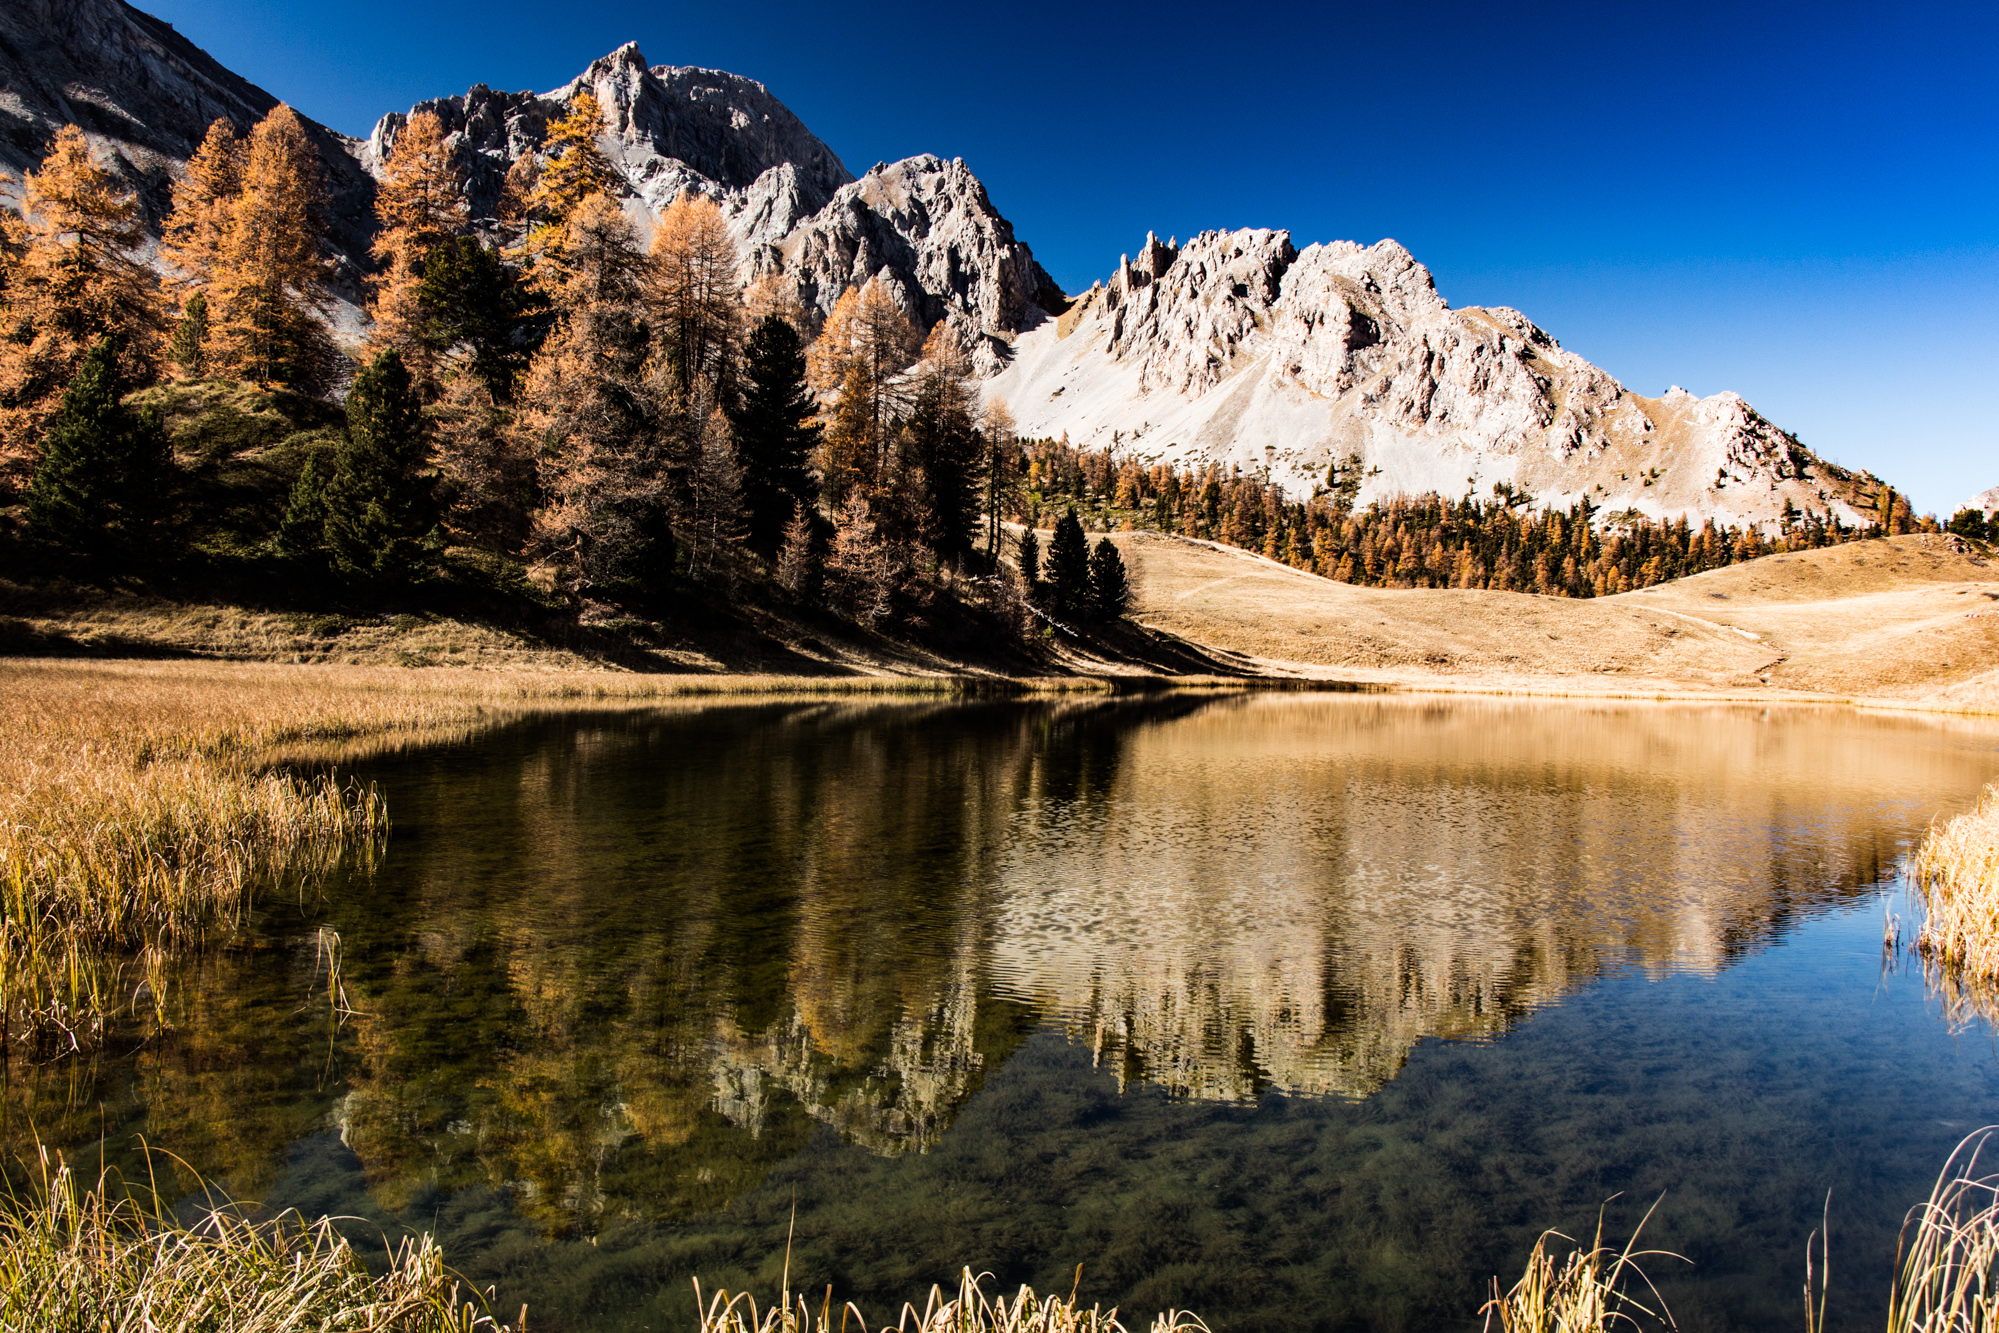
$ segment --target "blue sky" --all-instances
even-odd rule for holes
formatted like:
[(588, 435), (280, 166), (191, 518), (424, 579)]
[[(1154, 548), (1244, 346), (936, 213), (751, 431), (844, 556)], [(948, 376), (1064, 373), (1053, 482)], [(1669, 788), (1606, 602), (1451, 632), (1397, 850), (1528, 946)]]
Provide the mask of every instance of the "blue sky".
[(1397, 238), (1429, 266), (1452, 304), (1511, 304), (1638, 392), (1735, 390), (1829, 458), (1885, 475), (1924, 508), (1945, 512), (1999, 473), (1999, 4), (1366, 5), (1204, 4), (979, 6), (678, 3), (356, 0), (337, 6), (269, 0), (152, 0), (144, 4), (234, 69), (332, 127), (362, 135), (380, 113), (481, 82), (504, 88), (553, 88), (620, 43), (636, 39), (650, 62), (719, 67), (762, 80), (855, 170), (924, 151), (964, 157), (1047, 269), (1072, 292), (1105, 275), (1145, 237), (1244, 225), (1288, 228), (1296, 241)]

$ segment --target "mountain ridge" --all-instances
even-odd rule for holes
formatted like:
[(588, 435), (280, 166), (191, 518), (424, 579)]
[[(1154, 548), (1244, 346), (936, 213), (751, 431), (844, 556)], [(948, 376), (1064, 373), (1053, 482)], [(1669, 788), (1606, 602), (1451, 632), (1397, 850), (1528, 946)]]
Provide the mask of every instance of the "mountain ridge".
[[(948, 321), (960, 332), (989, 398), (1006, 398), (1026, 434), (1068, 435), (1155, 458), (1261, 467), (1292, 494), (1310, 493), (1335, 465), (1361, 464), (1364, 499), (1404, 490), (1506, 489), (1551, 505), (1587, 498), (1596, 508), (1774, 526), (1790, 510), (1864, 524), (1880, 488), (1817, 457), (1734, 394), (1637, 396), (1510, 307), (1450, 309), (1423, 266), (1397, 242), (1294, 244), (1288, 232), (1269, 229), (1205, 232), (1182, 245), (1155, 238), (1073, 303), (1044, 271), (963, 160), (922, 154), (856, 174), (761, 82), (724, 71), (650, 63), (628, 42), (549, 93), (499, 92), (483, 84), (382, 116), (364, 140), (306, 121), (331, 175), (340, 328), (360, 333), (375, 183), (409, 115), (428, 109), (444, 120), (476, 223), (491, 223), (508, 167), (540, 147), (550, 122), (587, 88), (607, 112), (601, 143), (616, 167), (627, 210), (650, 223), (684, 190), (715, 198), (743, 250), (743, 277), (786, 285), (804, 309), (824, 316), (844, 290), (876, 279), (923, 329)], [(216, 115), (246, 131), (278, 99), (224, 67), (165, 23), (118, 0), (20, 0), (0, 15), (0, 165), (31, 170), (58, 126), (76, 122), (139, 193), (156, 230), (176, 176)]]

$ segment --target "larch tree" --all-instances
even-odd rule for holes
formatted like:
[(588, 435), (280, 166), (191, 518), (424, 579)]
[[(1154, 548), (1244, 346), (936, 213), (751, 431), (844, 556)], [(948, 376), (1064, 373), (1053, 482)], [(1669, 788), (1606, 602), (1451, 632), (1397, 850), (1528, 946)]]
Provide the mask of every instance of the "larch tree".
[(973, 392), (969, 382), (969, 364), (960, 341), (948, 323), (940, 321), (926, 342), (906, 416), (899, 428), (900, 475), (880, 489), (878, 510), (885, 511), (899, 502), (904, 533), (928, 546), (943, 564), (959, 568), (971, 554), (980, 511), (980, 472), (986, 450), (974, 414)]
[(640, 307), (646, 259), (630, 222), (615, 202), (602, 194), (585, 199), (565, 224), (565, 235), (537, 271), (537, 281), (551, 296), (560, 320), (532, 362), (517, 397), (516, 426), (535, 462), (543, 507), (536, 513), (532, 547), (566, 586), (580, 593), (605, 586), (658, 594), (670, 581), (675, 551), (669, 466), (659, 427), (658, 392), (649, 331)]
[(246, 144), (241, 190), (234, 203), (209, 296), (210, 335), (217, 365), (258, 382), (315, 391), (330, 384), (338, 357), (320, 317), (330, 303), (327, 264), (323, 256), (328, 191), (323, 167), (298, 115), (281, 104), (253, 129)]
[(519, 432), (511, 429), (511, 418), (479, 376), (454, 375), (447, 381), (442, 399), (428, 409), (433, 429), (433, 455), (438, 471), (441, 520), (450, 539), (503, 560), (519, 556), (528, 541), (536, 499), (535, 462)]
[(44, 447), (26, 498), (28, 531), (40, 541), (88, 557), (132, 557), (142, 551), (163, 513), (172, 462), (165, 432), (155, 413), (136, 413), (122, 402), (126, 387), (114, 338), (99, 338), (85, 355), (47, 428)]
[(425, 269), (430, 256), (462, 231), (467, 214), (462, 171), (457, 168), (441, 121), (434, 112), (421, 111), (410, 117), (397, 138), (378, 186), (375, 208), (379, 229), (370, 252), (385, 268), (374, 280), (370, 312), (375, 326), (367, 343), (370, 351), (397, 350), (426, 398), (434, 398), (439, 388), (440, 359), (422, 298)]
[(566, 116), (550, 124), (533, 168), (523, 171), (518, 181), (510, 170), (509, 181), (520, 197), (519, 209), (525, 227), (527, 247), (533, 256), (561, 247), (568, 238), (567, 223), (585, 200), (611, 192), (617, 173), (597, 142), (604, 128), (602, 107), (593, 93), (586, 89), (573, 96)]
[(61, 128), (39, 170), (25, 175), (17, 256), (8, 268), (0, 313), (0, 485), (19, 481), (39, 456), (42, 434), (87, 355), (101, 337), (111, 336), (128, 377), (149, 378), (157, 351), (159, 324), (155, 276), (132, 252), (145, 240), (135, 195), (95, 162), (82, 131), (71, 125)]
[(808, 464), (822, 434), (815, 420), (819, 408), (805, 381), (805, 359), (797, 329), (781, 315), (767, 315), (755, 325), (746, 343), (739, 404), (731, 417), (743, 470), (743, 491), (751, 545), (768, 555), (776, 550), (794, 513), (811, 509), (817, 497)]
[(172, 188), (172, 211), (163, 225), (162, 254), (173, 270), (166, 289), (175, 307), (168, 312), (177, 319), (168, 358), (186, 379), (201, 378), (210, 360), (210, 323), (207, 291), (222, 263), (235, 206), (242, 189), (245, 148), (232, 123), (220, 117), (212, 123), (183, 176)]
[(375, 587), (401, 587), (418, 579), (427, 564), (426, 539), (436, 522), (428, 464), (428, 427), (415, 385), (395, 350), (382, 352), (357, 375), (347, 401), (347, 436), (325, 496), (325, 540), (337, 570), (352, 582)]
[[(807, 360), (812, 385), (823, 395), (839, 392), (843, 403), (838, 422), (843, 444), (857, 454), (852, 463), (871, 477), (879, 473), (889, 442), (889, 427), (903, 405), (899, 376), (920, 357), (922, 337), (878, 276), (860, 287), (843, 292)], [(861, 395), (858, 401), (848, 401), (850, 388)]]
[(996, 397), (986, 404), (982, 415), (981, 430), (986, 458), (984, 462), (987, 555), (989, 571), (998, 572), (1002, 523), (1021, 486), (1020, 450), (1016, 423), (1005, 401)]
[(806, 505), (799, 502), (790, 521), (785, 527), (782, 547), (778, 557), (777, 577), (780, 584), (797, 596), (809, 596), (813, 589), (815, 570), (814, 554), (815, 534), (812, 517)]
[(832, 542), (825, 564), (825, 572), (837, 601), (852, 619), (871, 628), (880, 625), (892, 611), (895, 586), (894, 561), (878, 531), (866, 496), (858, 494), (850, 496), (839, 512)]
[(700, 434), (697, 455), (689, 472), (684, 523), (688, 553), (688, 572), (695, 580), (728, 582), (730, 570), (726, 554), (742, 541), (745, 533), (741, 495), (741, 473), (729, 424), (720, 410), (711, 411)]
[(693, 398), (696, 383), (704, 379), (714, 384), (724, 378), (737, 333), (740, 255), (717, 205), (708, 197), (684, 191), (668, 208), (654, 232), (649, 254), (648, 303), (657, 326), (661, 354), (667, 359), (682, 393)]

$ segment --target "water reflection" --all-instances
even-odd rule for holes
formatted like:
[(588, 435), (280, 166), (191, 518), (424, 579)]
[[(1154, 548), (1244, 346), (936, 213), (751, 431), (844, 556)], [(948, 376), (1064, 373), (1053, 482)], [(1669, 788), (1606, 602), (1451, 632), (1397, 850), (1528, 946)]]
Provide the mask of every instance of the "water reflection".
[[(175, 999), (174, 1028), (89, 1065), (10, 1070), (8, 1134), (18, 1148), (31, 1119), (46, 1137), (124, 1154), (138, 1131), (247, 1197), (268, 1196), (299, 1149), (324, 1130), (357, 1159), (368, 1193), (340, 1210), (409, 1221), (488, 1196), (540, 1236), (607, 1236), (624, 1224), (714, 1217), (827, 1132), (882, 1158), (925, 1153), (1031, 1033), (1052, 1024), (1118, 1080), (1198, 1101), (1245, 1104), (1270, 1091), (1367, 1099), (1392, 1081), (1425, 1038), (1484, 1039), (1616, 969), (1708, 975), (1873, 886), (1936, 810), (1961, 807), (1991, 773), (1996, 732), (1989, 724), (1820, 711), (1287, 696), (965, 705), (765, 705), (549, 720), (377, 765), (396, 823), (386, 860), (307, 905), (270, 900), (235, 944), (200, 961)], [(320, 929), (338, 932), (349, 1016), (326, 1003)]]

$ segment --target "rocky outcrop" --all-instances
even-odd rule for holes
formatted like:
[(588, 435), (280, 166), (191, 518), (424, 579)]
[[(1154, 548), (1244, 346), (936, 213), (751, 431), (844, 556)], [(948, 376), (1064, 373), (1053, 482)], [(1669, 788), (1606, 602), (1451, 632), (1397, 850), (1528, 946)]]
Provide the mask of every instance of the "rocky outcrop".
[[(943, 319), (957, 324), (985, 368), (998, 370), (1005, 336), (1021, 330), (1037, 311), (1059, 310), (1062, 295), (962, 161), (925, 155), (875, 167), (859, 180), (760, 83), (728, 73), (687, 67), (649, 66), (635, 44), (627, 44), (552, 94), (502, 93), (483, 87), (411, 108), (435, 112), (444, 123), (466, 174), (474, 218), (491, 219), (511, 164), (539, 149), (551, 121), (561, 117), (575, 94), (588, 88), (602, 104), (608, 121), (601, 141), (635, 210), (655, 219), (685, 190), (705, 194), (720, 204), (743, 250), (745, 279), (776, 276), (788, 282), (806, 307), (827, 314), (843, 290), (880, 276), (905, 310), (926, 329)], [(380, 120), (361, 155), (364, 166), (379, 173), (409, 115), (397, 112)]]
[(1061, 318), (1022, 333), (987, 392), (1008, 402), (1024, 431), (1095, 448), (1129, 449), (1145, 459), (1206, 460), (1260, 469), (1295, 494), (1309, 494), (1334, 466), (1357, 458), (1365, 475), (1362, 499), (1399, 492), (1490, 493), (1496, 485), (1562, 507), (1586, 496), (1598, 509), (1765, 524), (1781, 519), (1785, 506), (1856, 519), (1817, 458), (1730, 392), (1699, 400), (1677, 388), (1657, 400), (1636, 395), (1510, 308), (1453, 310), (1439, 295), (1429, 272), (1397, 242), (1317, 244), (1298, 251), (1284, 231), (1207, 232), (1182, 245), (1153, 238)]
[(1958, 507), (1960, 510), (1969, 509), (1980, 511), (1989, 519), (1999, 514), (1999, 487), (1994, 487), (1971, 497)]
[[(72, 122), (85, 131), (109, 167), (132, 183), (155, 230), (169, 208), (171, 184), (216, 118), (227, 119), (244, 133), (279, 103), (277, 98), (223, 67), (166, 23), (116, 0), (11, 0), (0, 8), (0, 164), (16, 178), (39, 165), (57, 129)], [(331, 237), (340, 254), (344, 290), (355, 293), (372, 231), (373, 181), (360, 165), (357, 142), (303, 117), (328, 172), (332, 189)]]

